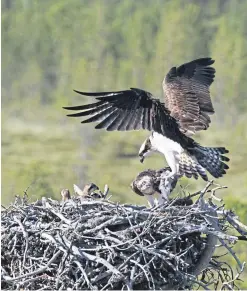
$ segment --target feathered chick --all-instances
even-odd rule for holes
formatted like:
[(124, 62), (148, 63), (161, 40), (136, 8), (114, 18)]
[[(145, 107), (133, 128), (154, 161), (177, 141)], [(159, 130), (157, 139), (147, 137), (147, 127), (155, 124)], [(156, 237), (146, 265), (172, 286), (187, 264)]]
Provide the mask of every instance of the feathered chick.
[(156, 204), (153, 196), (156, 192), (159, 196), (158, 203), (161, 204), (168, 200), (168, 197), (175, 187), (180, 176), (178, 175), (172, 177), (168, 177), (171, 171), (170, 167), (166, 167), (159, 170), (155, 170), (149, 169), (142, 172), (138, 174), (134, 181), (130, 184), (133, 191), (137, 194), (141, 196), (145, 196), (147, 199), (150, 206), (152, 207)]
[(89, 183), (84, 186), (83, 190), (82, 190), (76, 185), (75, 184), (73, 185), (75, 194), (79, 195), (80, 196), (82, 197), (80, 198), (87, 198), (91, 197), (96, 198), (101, 198), (96, 196), (97, 193), (94, 193), (95, 190), (99, 190), (98, 186), (97, 186), (93, 183)]
[(70, 199), (71, 199), (71, 197), (69, 189), (62, 189), (61, 191), (62, 201), (66, 201)]

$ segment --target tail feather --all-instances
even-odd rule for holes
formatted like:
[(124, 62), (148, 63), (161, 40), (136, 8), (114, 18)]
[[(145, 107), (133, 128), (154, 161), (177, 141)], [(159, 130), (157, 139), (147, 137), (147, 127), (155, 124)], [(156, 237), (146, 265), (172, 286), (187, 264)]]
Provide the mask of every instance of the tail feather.
[(203, 180), (208, 181), (208, 178), (205, 170), (201, 165), (197, 164), (196, 166), (198, 167), (196, 167), (198, 172), (203, 179)]
[(191, 178), (193, 174), (193, 172), (188, 165), (184, 165), (184, 170), (186, 177)]
[(188, 153), (184, 152), (180, 155), (179, 162), (179, 172), (189, 178), (193, 177), (197, 180), (199, 175), (201, 176), (203, 180), (208, 181), (208, 177), (206, 171), (207, 170), (213, 177), (218, 178), (223, 176), (226, 172), (226, 171), (230, 167), (224, 162), (228, 162), (230, 159), (222, 154), (226, 154), (229, 151), (222, 147), (216, 148), (207, 147), (203, 147), (198, 145), (194, 148)]
[(227, 157), (223, 156), (221, 156), (221, 160), (224, 161), (229, 161), (231, 160)]
[(193, 149), (193, 153), (197, 160), (200, 165), (210, 173), (213, 177), (217, 178), (222, 177), (225, 173), (226, 175), (226, 170), (229, 169), (229, 166), (223, 162), (228, 162), (230, 159), (222, 154), (225, 154), (229, 152), (229, 151), (223, 147), (203, 147), (198, 145)]
[(179, 162), (179, 170), (180, 174), (184, 174), (186, 177), (191, 178), (192, 176), (196, 179), (198, 179), (199, 175), (205, 180), (208, 181), (208, 178), (205, 169), (191, 156), (188, 153), (184, 152), (180, 155)]
[(193, 172), (193, 177), (197, 180), (199, 176), (198, 176), (197, 172)]

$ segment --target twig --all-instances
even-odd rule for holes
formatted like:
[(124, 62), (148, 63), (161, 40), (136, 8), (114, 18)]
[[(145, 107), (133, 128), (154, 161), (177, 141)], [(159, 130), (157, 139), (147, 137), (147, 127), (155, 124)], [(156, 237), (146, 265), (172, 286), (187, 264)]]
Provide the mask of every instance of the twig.
[[(81, 202), (78, 197), (73, 197), (65, 203), (47, 198), (32, 203), (19, 199), (15, 205), (10, 205), (6, 210), (2, 211), (2, 234), (1, 238), (2, 248), (2, 289), (10, 290), (23, 288), (29, 290), (70, 290), (74, 289), (81, 290), (109, 290), (168, 289), (181, 289), (198, 287), (206, 289), (223, 287), (234, 289), (244, 266), (240, 261), (231, 247), (231, 243), (237, 243), (239, 239), (245, 239), (246, 228), (233, 213), (226, 210), (224, 204), (217, 200), (217, 206), (210, 193), (215, 196), (222, 187), (210, 181), (200, 193), (200, 197), (195, 204), (183, 207), (183, 198), (172, 200), (162, 207), (150, 209), (143, 206), (127, 204), (123, 205), (109, 201), (109, 198), (96, 200), (86, 198)], [(239, 275), (225, 261), (223, 256), (213, 256), (217, 243), (222, 247), (226, 248), (228, 256), (234, 257), (240, 270)], [(240, 232), (241, 236), (235, 236), (234, 230)]]
[(60, 255), (61, 251), (59, 251), (61, 250), (57, 251), (54, 255), (45, 266), (33, 272), (28, 273), (14, 278), (7, 277), (7, 279), (4, 275), (3, 277), (4, 279), (9, 282), (19, 280), (30, 276), (34, 276), (44, 272), (57, 258)]
[(25, 249), (23, 257), (23, 267), (25, 266), (26, 256), (28, 248), (28, 232), (26, 231), (24, 226), (19, 219), (15, 216), (14, 219), (20, 226), (21, 230), (22, 228), (23, 236), (25, 239), (26, 244), (25, 245)]

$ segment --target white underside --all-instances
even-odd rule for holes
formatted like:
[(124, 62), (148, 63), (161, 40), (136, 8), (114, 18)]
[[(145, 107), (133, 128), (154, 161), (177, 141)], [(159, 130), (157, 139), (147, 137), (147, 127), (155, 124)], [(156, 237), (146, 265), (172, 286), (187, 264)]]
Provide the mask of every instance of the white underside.
[(151, 208), (154, 207), (159, 206), (157, 205), (162, 205), (169, 200), (167, 199), (169, 198), (164, 197), (162, 194), (158, 194), (158, 199), (154, 198), (154, 195), (145, 195), (144, 193), (144, 195), (148, 201), (148, 203)]
[(179, 158), (180, 154), (184, 152), (184, 150), (179, 143), (176, 142), (156, 132), (153, 132), (152, 136), (150, 136), (151, 144), (152, 142), (153, 151), (157, 151), (161, 153), (165, 156), (166, 160), (172, 171), (169, 176), (171, 176), (170, 177), (179, 172)]
[[(153, 132), (149, 139), (152, 145), (152, 149), (145, 153), (145, 158), (146, 157), (154, 152), (158, 152), (164, 155), (167, 162), (172, 171), (169, 174), (167, 173), (163, 176), (159, 187), (161, 194), (158, 194), (158, 200), (154, 199), (153, 194), (147, 192), (146, 188), (144, 194), (147, 199), (150, 207), (157, 205), (161, 205), (168, 201), (168, 198), (171, 192), (171, 183), (174, 175), (179, 174), (179, 162), (180, 156), (184, 151), (180, 144), (156, 132)], [(141, 145), (139, 153), (144, 151), (146, 141)], [(147, 186), (145, 182), (144, 184), (145, 188)]]
[(153, 196), (154, 195), (145, 195), (144, 193), (144, 195), (148, 201), (149, 206), (152, 207), (156, 206), (156, 202)]
[(161, 192), (159, 203), (159, 204), (163, 204), (164, 202), (168, 201), (168, 198), (171, 193), (173, 189), (172, 188), (172, 182), (174, 178), (175, 177), (170, 177), (169, 174), (164, 173), (164, 174), (161, 175), (160, 186), (159, 184), (159, 189)]

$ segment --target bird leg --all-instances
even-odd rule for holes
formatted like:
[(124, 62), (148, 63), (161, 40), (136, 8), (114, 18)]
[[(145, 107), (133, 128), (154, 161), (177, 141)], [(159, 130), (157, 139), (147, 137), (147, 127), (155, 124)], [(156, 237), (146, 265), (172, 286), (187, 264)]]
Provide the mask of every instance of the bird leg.
[(168, 199), (168, 198), (172, 190), (172, 183), (175, 178), (175, 175), (171, 176), (169, 175), (171, 174), (166, 175), (166, 173), (162, 173), (161, 175), (159, 189), (161, 193), (161, 195), (159, 195), (159, 200), (158, 198), (159, 205), (165, 204), (163, 203), (169, 200)]
[(148, 202), (148, 203), (150, 207), (151, 208), (155, 206), (155, 201), (153, 195), (143, 195), (147, 198)]
[(165, 200), (162, 195), (163, 194), (158, 194), (158, 205), (163, 205), (165, 201)]

